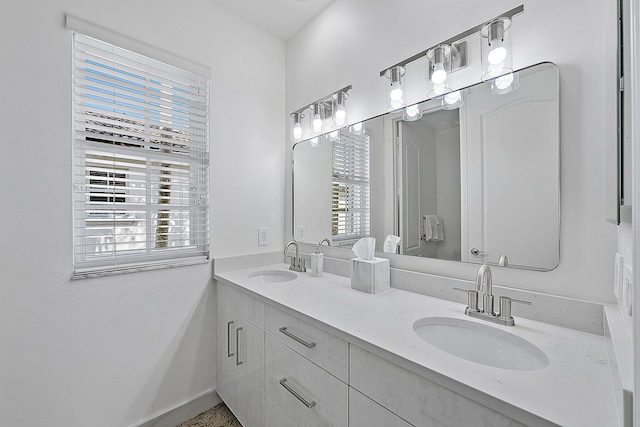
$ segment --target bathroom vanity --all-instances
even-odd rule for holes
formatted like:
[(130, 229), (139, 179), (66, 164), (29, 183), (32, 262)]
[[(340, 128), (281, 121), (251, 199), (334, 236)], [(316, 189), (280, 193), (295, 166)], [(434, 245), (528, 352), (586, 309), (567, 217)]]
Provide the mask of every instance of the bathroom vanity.
[[(289, 272), (287, 264), (272, 265), (217, 273), (217, 375), (218, 393), (244, 426), (457, 426), (615, 426), (617, 422), (606, 350), (602, 336), (517, 317), (514, 327), (495, 325), (464, 316), (464, 305), (393, 288), (378, 294), (368, 294), (351, 289), (350, 278), (327, 273), (321, 277)], [(473, 337), (493, 334), (532, 349), (532, 363), (509, 365), (510, 350), (496, 360), (467, 360), (481, 354), (490, 341), (474, 342)], [(449, 337), (446, 341), (470, 340), (457, 348), (478, 348), (465, 355), (421, 337), (420, 329), (430, 324), (461, 325), (465, 331), (460, 338)]]

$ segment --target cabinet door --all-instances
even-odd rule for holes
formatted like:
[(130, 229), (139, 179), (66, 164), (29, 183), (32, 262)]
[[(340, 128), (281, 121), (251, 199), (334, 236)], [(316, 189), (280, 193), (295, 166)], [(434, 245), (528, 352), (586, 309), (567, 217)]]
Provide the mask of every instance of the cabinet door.
[(237, 367), (237, 383), (238, 419), (244, 427), (262, 427), (266, 424), (265, 417), (265, 333), (251, 323), (241, 317), (238, 317), (238, 325), (234, 332), (238, 343), (238, 351), (236, 363)]
[(216, 363), (217, 385), (217, 392), (221, 398), (231, 410), (234, 414), (238, 413), (236, 361), (236, 330), (238, 326), (237, 314), (222, 305), (217, 304), (217, 359)]

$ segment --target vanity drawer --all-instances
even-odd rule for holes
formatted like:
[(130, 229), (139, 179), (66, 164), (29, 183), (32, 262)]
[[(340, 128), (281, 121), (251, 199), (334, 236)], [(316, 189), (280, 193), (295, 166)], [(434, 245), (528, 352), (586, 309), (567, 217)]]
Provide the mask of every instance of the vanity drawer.
[(346, 384), (267, 334), (266, 379), (266, 392), (268, 397), (290, 418), (301, 427), (348, 426), (348, 388)]
[(271, 335), (305, 357), (331, 373), (343, 381), (348, 383), (348, 342), (338, 338), (327, 332), (273, 307), (267, 306), (267, 333)]
[(399, 417), (351, 387), (349, 387), (349, 427), (411, 427), (413, 426)]
[(491, 427), (523, 427), (526, 426), (496, 411), (465, 397), (355, 346), (351, 344), (350, 353), (350, 385), (354, 388), (412, 424), (419, 426), (464, 426)]
[(265, 304), (238, 290), (218, 280), (217, 285), (217, 302), (227, 307), (239, 314), (239, 315), (263, 330), (265, 329)]

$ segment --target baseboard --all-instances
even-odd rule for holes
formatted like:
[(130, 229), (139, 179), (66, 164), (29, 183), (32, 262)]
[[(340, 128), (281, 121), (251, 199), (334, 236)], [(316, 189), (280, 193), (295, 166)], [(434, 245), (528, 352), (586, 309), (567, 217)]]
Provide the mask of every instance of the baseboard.
[(147, 418), (137, 423), (133, 424), (128, 427), (175, 427), (183, 422), (188, 420), (222, 402), (215, 389), (210, 389), (180, 404), (173, 408), (154, 414)]

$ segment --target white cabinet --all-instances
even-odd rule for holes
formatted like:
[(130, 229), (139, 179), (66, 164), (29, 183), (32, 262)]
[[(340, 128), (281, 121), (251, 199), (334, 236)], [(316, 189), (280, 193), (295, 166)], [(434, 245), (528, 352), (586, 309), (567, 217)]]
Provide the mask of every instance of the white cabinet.
[(488, 427), (524, 427), (524, 425), (490, 408), (452, 391), (434, 382), (420, 376), (356, 346), (350, 345), (350, 385), (354, 388), (412, 424), (418, 426), (449, 427), (467, 426)]
[[(244, 427), (263, 427), (265, 423), (265, 372), (264, 331), (254, 324), (246, 319), (242, 314), (255, 319), (260, 317), (260, 309), (254, 310), (263, 303), (252, 301), (251, 297), (225, 287), (225, 293), (233, 298), (219, 297), (217, 308), (217, 391), (222, 399), (233, 412)], [(225, 306), (220, 301), (226, 302), (234, 306), (233, 308)], [(264, 307), (262, 307), (262, 318), (264, 321)]]
[(351, 387), (349, 387), (349, 427), (410, 427), (413, 426), (388, 410)]
[(268, 398), (284, 412), (296, 424), (303, 427), (318, 427), (329, 426), (346, 427), (348, 423), (348, 385), (304, 357), (289, 348), (273, 337), (267, 335), (266, 368), (266, 391)]

